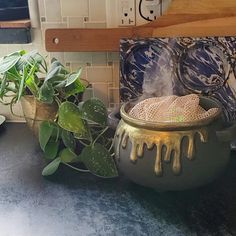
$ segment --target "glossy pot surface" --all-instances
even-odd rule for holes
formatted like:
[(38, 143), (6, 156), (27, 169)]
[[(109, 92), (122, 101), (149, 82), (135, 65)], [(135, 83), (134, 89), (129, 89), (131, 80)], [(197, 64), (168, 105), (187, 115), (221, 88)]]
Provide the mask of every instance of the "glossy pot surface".
[(166, 122), (158, 123), (154, 123), (138, 120), (133, 118), (128, 115), (128, 111), (135, 104), (129, 103), (124, 104), (121, 109), (121, 119), (116, 130), (115, 139), (115, 151), (117, 163), (120, 170), (133, 181), (139, 184), (153, 188), (159, 191), (182, 190), (196, 187), (207, 184), (212, 181), (224, 171), (228, 163), (230, 156), (230, 141), (234, 136), (235, 126), (226, 128), (221, 119), (221, 108), (217, 101), (207, 98), (200, 98), (200, 105), (206, 109), (218, 106), (219, 112), (213, 116), (207, 118), (196, 122), (184, 122), (172, 123)]

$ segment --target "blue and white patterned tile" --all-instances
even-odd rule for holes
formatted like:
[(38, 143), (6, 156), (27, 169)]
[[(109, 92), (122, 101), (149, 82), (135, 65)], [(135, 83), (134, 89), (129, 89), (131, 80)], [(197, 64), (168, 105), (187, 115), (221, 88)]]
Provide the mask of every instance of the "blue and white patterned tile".
[(126, 39), (121, 39), (120, 58), (120, 68), (121, 76), (120, 85), (121, 100), (122, 102), (142, 96), (143, 94), (147, 96), (162, 96), (174, 94), (177, 95), (183, 95), (191, 93), (195, 93), (212, 97), (218, 100), (222, 103), (225, 120), (230, 122), (236, 120), (236, 37), (212, 37), (198, 38), (184, 37), (182, 38), (153, 38), (132, 40)]

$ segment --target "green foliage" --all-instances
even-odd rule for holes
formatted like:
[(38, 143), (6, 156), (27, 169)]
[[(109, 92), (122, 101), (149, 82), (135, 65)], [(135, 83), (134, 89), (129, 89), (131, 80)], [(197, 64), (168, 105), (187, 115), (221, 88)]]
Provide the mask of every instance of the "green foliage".
[(68, 148), (64, 148), (66, 149), (63, 149), (59, 155), (60, 158), (62, 162), (69, 163), (77, 162), (79, 161), (79, 157), (70, 149)]
[(57, 155), (59, 148), (59, 143), (60, 145), (59, 141), (56, 141), (50, 140), (46, 145), (44, 150), (45, 156), (46, 159), (51, 160), (55, 159), (57, 156)]
[[(21, 51), (15, 52), (0, 59), (0, 98), (3, 104), (4, 102), (4, 98), (9, 96), (9, 92), (13, 93), (11, 104), (19, 101), (21, 97), (27, 94), (31, 94), (39, 101), (46, 103), (51, 104), (55, 101), (63, 101), (72, 96), (76, 96), (80, 93), (84, 92), (85, 88), (80, 79), (81, 69), (76, 72), (69, 72), (57, 59), (52, 59), (49, 70), (48, 68), (46, 60), (43, 56), (36, 51), (28, 52), (23, 50)], [(39, 78), (43, 75), (44, 79)]]
[(71, 150), (75, 150), (76, 146), (76, 143), (74, 137), (72, 133), (68, 131), (63, 129), (61, 135), (62, 140), (65, 146)]
[(112, 177), (117, 176), (117, 170), (110, 150), (111, 140), (107, 135), (107, 112), (106, 108), (102, 102), (96, 98), (90, 99), (81, 104), (77, 96), (85, 91), (85, 85), (80, 81), (81, 68), (74, 72), (69, 72), (57, 59), (52, 59), (49, 68), (44, 57), (36, 51), (28, 52), (21, 50), (6, 56), (0, 59), (0, 102), (4, 103), (5, 98), (11, 96), (11, 100), (9, 104), (12, 105), (20, 100), (22, 96), (28, 95), (32, 95), (40, 102), (50, 104), (57, 102), (59, 109), (55, 122), (47, 121), (41, 122), (39, 133), (39, 143), (46, 159), (49, 163), (44, 169), (42, 173), (45, 176), (55, 173), (61, 163), (75, 169), (79, 170), (75, 165), (82, 162), (88, 169), (93, 174), (104, 177)]
[(61, 160), (59, 157), (55, 159), (50, 163), (43, 169), (42, 174), (44, 176), (48, 176), (54, 174), (58, 168), (61, 162)]
[(67, 102), (62, 103), (59, 108), (58, 118), (58, 122), (59, 126), (68, 131), (76, 133), (80, 133), (80, 134), (85, 136), (87, 132), (86, 125), (85, 121), (82, 118), (82, 114), (78, 107), (74, 104), (70, 102), (67, 101)]
[(39, 141), (41, 149), (44, 151), (46, 146), (50, 139), (50, 138), (52, 135), (54, 128), (54, 123), (53, 123), (49, 121), (43, 121), (41, 124), (41, 126), (39, 130)]
[[(110, 148), (107, 146), (111, 145), (111, 140), (107, 135), (108, 127), (106, 126), (107, 122), (107, 111), (105, 106), (97, 99), (92, 98), (83, 103), (76, 105), (67, 101), (60, 105), (59, 109), (57, 122), (43, 122), (41, 123), (39, 135), (40, 145), (45, 154), (45, 158), (52, 160), (60, 159), (60, 163), (64, 164), (74, 169), (80, 170), (72, 165), (74, 163), (83, 163), (92, 174), (102, 177), (116, 177), (118, 174), (114, 160)], [(56, 126), (59, 131), (59, 135), (57, 140), (53, 134)], [(83, 147), (81, 150), (76, 149), (76, 143)], [(54, 172), (46, 171), (47, 175)], [(59, 142), (61, 147), (57, 150), (58, 144)], [(50, 171), (51, 169), (51, 163), (48, 164)]]
[(86, 166), (93, 174), (104, 177), (116, 177), (118, 174), (115, 164), (112, 157), (108, 150), (98, 143), (95, 144), (90, 146), (85, 147), (82, 152), (81, 155), (82, 160)]
[(6, 72), (15, 66), (16, 64), (20, 59), (21, 58), (21, 54), (25, 52), (23, 51), (18, 51), (20, 52), (16, 52), (2, 58), (0, 62), (1, 66), (0, 67), (0, 73), (2, 74)]
[(92, 98), (92, 99), (85, 101), (82, 106), (82, 110), (83, 118), (89, 121), (105, 126), (107, 125), (107, 110), (105, 106), (100, 100), (96, 98)]

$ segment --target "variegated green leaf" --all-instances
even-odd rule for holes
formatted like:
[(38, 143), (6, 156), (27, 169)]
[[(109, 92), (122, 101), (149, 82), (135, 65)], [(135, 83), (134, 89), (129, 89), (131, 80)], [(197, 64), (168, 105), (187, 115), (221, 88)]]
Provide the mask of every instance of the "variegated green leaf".
[(114, 161), (108, 150), (98, 143), (97, 143), (93, 146), (88, 146), (84, 148), (82, 152), (79, 156), (79, 158), (81, 158), (83, 162), (86, 166), (93, 174), (104, 177), (114, 177), (118, 176), (118, 174), (116, 166)]
[(91, 98), (83, 103), (82, 110), (83, 117), (88, 120), (92, 121), (99, 124), (103, 126), (106, 126), (107, 124), (107, 110), (105, 106), (99, 99), (95, 98)]
[(44, 176), (48, 176), (54, 174), (58, 168), (61, 162), (60, 158), (57, 158), (55, 159), (50, 163), (43, 169), (42, 174)]
[(68, 131), (81, 134), (85, 134), (87, 133), (86, 124), (84, 120), (82, 118), (81, 113), (78, 107), (74, 104), (70, 102), (65, 102), (60, 105), (58, 116), (58, 122), (59, 126)]

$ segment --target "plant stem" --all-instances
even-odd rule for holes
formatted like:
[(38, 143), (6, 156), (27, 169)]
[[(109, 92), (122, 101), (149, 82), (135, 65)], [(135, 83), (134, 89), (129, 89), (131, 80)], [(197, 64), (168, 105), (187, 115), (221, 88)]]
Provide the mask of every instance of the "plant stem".
[(54, 99), (58, 106), (59, 109), (61, 103), (60, 99), (56, 96), (55, 95)]
[(95, 139), (92, 144), (93, 147), (94, 145), (99, 138), (107, 131), (109, 127), (107, 126)]
[(86, 172), (84, 173), (91, 172), (89, 170), (81, 169), (75, 167), (65, 162), (60, 162), (67, 166), (77, 171), (82, 172)]
[(114, 145), (114, 140), (116, 139), (113, 139), (111, 143), (111, 145), (108, 150), (110, 152), (112, 149)]
[[(77, 171), (86, 173), (90, 173), (96, 176), (101, 178), (108, 179), (109, 178), (110, 180), (111, 177), (102, 176), (95, 174), (88, 170), (80, 169), (73, 166), (67, 163), (63, 162), (60, 162), (63, 164)], [(117, 176), (113, 177), (114, 178)]]
[(79, 138), (79, 142), (85, 146), (90, 146), (84, 142), (80, 139)]

